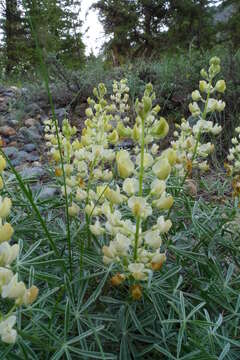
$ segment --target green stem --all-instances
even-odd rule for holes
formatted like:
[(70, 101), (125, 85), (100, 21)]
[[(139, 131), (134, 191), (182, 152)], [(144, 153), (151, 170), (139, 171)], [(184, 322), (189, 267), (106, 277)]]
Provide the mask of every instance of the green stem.
[(70, 278), (72, 279), (72, 253), (71, 242), (70, 225), (70, 221), (68, 209), (69, 204), (68, 199), (67, 189), (66, 182), (66, 177), (64, 167), (63, 157), (61, 149), (61, 144), (58, 127), (58, 123), (56, 117), (55, 110), (51, 93), (49, 83), (49, 79), (48, 72), (46, 66), (44, 62), (42, 51), (40, 47), (38, 42), (38, 38), (31, 18), (27, 10), (26, 2), (24, 0), (23, 2), (26, 12), (30, 27), (32, 31), (35, 42), (37, 52), (39, 57), (43, 78), (48, 96), (49, 100), (56, 132), (58, 148), (60, 154), (61, 166), (63, 177), (64, 194), (65, 202), (66, 213), (67, 231), (68, 254), (69, 256)]
[[(25, 195), (32, 207), (42, 227), (51, 246), (53, 251), (54, 251), (56, 257), (59, 258), (61, 257), (60, 253), (57, 248), (55, 243), (50, 233), (49, 232), (45, 222), (41, 215), (41, 214), (38, 208), (33, 199), (31, 194), (26, 187), (22, 178), (18, 172), (17, 172), (9, 159), (2, 150), (0, 147), (0, 154), (2, 154), (5, 158), (10, 167), (11, 170), (15, 176), (18, 182), (23, 194)], [(61, 263), (64, 271), (67, 275), (68, 273), (64, 263)]]
[[(143, 186), (144, 166), (144, 151), (145, 143), (144, 124), (144, 120), (142, 117), (141, 122), (142, 127), (141, 140), (141, 158), (140, 162), (139, 179), (139, 194), (138, 192), (139, 197), (141, 197), (143, 192)], [(134, 261), (136, 261), (137, 260), (138, 252), (139, 232), (141, 223), (141, 217), (139, 216), (137, 216), (136, 223), (135, 241), (134, 248)]]

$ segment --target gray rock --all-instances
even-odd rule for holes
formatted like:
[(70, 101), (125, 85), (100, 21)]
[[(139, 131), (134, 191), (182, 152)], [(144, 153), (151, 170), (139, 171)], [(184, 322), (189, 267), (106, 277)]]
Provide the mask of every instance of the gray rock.
[(38, 114), (41, 114), (43, 111), (38, 104), (34, 103), (30, 103), (32, 104), (28, 104), (25, 108), (25, 113), (27, 113), (29, 117), (34, 117)]
[(36, 150), (36, 145), (32, 143), (27, 143), (29, 144), (25, 144), (23, 148), (23, 150), (28, 151), (26, 152), (31, 152), (35, 150)]
[(22, 178), (27, 179), (34, 178), (38, 178), (38, 179), (42, 177), (46, 174), (45, 170), (41, 167), (30, 167), (22, 170), (20, 174), (21, 174)]
[[(62, 123), (65, 118), (67, 118), (67, 112), (65, 108), (60, 108), (55, 110), (55, 115), (58, 121), (59, 126), (62, 126)], [(51, 115), (52, 117), (52, 114)]]
[(10, 159), (13, 158), (17, 157), (18, 153), (18, 149), (15, 147), (10, 146), (8, 147), (3, 148), (4, 152)]
[(29, 153), (23, 150), (19, 150), (21, 151), (18, 151), (16, 156), (12, 161), (12, 165), (14, 166), (18, 166), (22, 164), (27, 162), (31, 162), (39, 160), (39, 156), (36, 154)]
[(59, 189), (55, 187), (45, 186), (43, 186), (41, 190), (39, 195), (39, 199), (43, 200), (47, 200), (53, 197), (59, 193)]
[(18, 132), (20, 138), (24, 143), (28, 143), (30, 139), (30, 141), (38, 142), (42, 140), (42, 138), (38, 128), (32, 126), (32, 127), (29, 128), (25, 127), (21, 127)]
[(18, 120), (13, 119), (9, 119), (7, 122), (9, 125), (14, 127), (18, 125), (19, 124)]

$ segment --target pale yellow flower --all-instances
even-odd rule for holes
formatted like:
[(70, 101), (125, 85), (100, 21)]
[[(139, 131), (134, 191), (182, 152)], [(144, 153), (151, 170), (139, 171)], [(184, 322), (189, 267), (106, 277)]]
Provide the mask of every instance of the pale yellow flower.
[(152, 214), (152, 210), (151, 206), (147, 203), (146, 199), (142, 197), (132, 196), (128, 201), (128, 205), (131, 210), (132, 210), (133, 214), (137, 217), (139, 216), (143, 218), (146, 218)]

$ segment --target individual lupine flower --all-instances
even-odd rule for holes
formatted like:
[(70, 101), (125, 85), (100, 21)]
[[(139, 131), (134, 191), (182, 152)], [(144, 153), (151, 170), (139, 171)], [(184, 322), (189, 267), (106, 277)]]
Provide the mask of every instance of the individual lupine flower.
[(171, 172), (171, 167), (169, 163), (167, 158), (160, 158), (154, 165), (152, 169), (154, 174), (161, 180), (166, 180), (170, 174)]
[(6, 222), (5, 224), (4, 222), (4, 224), (0, 226), (0, 244), (6, 241), (9, 241), (11, 238), (14, 232), (13, 228), (12, 228), (11, 224)]
[(145, 219), (146, 218), (152, 214), (152, 210), (151, 206), (147, 203), (146, 199), (142, 197), (132, 196), (128, 201), (128, 205), (135, 217), (140, 216), (140, 217)]
[(11, 265), (11, 264), (17, 257), (19, 253), (19, 245), (17, 244), (12, 245), (12, 246), (7, 242), (6, 241), (0, 244), (0, 266), (6, 266)]
[(159, 199), (153, 200), (152, 204), (153, 206), (154, 207), (160, 210), (169, 210), (172, 206), (174, 201), (173, 197), (165, 192), (163, 192)]
[(148, 271), (146, 269), (144, 264), (142, 263), (132, 263), (128, 265), (128, 269), (131, 274), (135, 280), (146, 280), (148, 277)]
[(129, 196), (133, 195), (137, 193), (139, 189), (139, 181), (137, 179), (133, 178), (126, 178), (123, 183), (123, 185), (122, 187), (124, 192)]
[(4, 267), (0, 267), (0, 289), (5, 285), (9, 283), (13, 277), (13, 272), (9, 269)]
[(90, 231), (96, 236), (98, 236), (104, 233), (105, 231), (105, 230), (101, 225), (99, 219), (96, 219), (98, 220), (94, 223), (96, 224), (90, 225)]
[(1, 294), (2, 298), (16, 299), (14, 300), (16, 300), (23, 297), (25, 293), (26, 289), (26, 287), (25, 285), (22, 281), (18, 282), (17, 278), (18, 278), (17, 274), (15, 274), (10, 281), (10, 282), (3, 286), (2, 285), (2, 290)]
[(153, 248), (153, 249), (157, 249), (161, 247), (162, 243), (162, 239), (160, 235), (160, 231), (157, 229), (155, 230), (151, 230), (146, 232), (144, 235), (145, 240), (146, 244)]
[(6, 343), (9, 344), (13, 344), (16, 342), (17, 336), (17, 331), (14, 329), (13, 328), (16, 323), (16, 316), (14, 315), (10, 316), (7, 319), (0, 321), (0, 332), (1, 340)]
[(116, 158), (118, 171), (120, 177), (125, 178), (129, 177), (134, 171), (134, 165), (130, 157), (130, 155), (128, 151), (126, 150), (120, 150), (117, 154)]

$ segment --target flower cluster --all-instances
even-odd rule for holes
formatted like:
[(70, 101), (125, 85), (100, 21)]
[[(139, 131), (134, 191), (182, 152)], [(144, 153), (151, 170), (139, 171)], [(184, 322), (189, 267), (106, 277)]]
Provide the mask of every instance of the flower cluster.
[[(118, 123), (122, 121), (122, 116), (129, 110), (128, 99), (128, 88), (124, 79), (123, 81), (113, 83), (113, 94), (111, 98), (112, 102), (109, 103), (106, 99), (107, 90), (104, 84), (100, 84), (92, 91), (96, 99), (88, 98), (88, 103), (89, 107), (86, 110), (87, 117), (80, 141), (73, 138), (76, 133), (76, 128), (71, 126), (66, 118), (63, 122), (62, 130), (58, 130), (60, 141), (60, 145), (63, 156), (64, 167), (66, 179), (67, 191), (71, 198), (71, 206), (69, 206), (69, 214), (75, 216), (79, 214), (81, 204), (85, 203), (86, 212), (90, 213), (94, 203), (100, 195), (91, 189), (96, 189), (98, 182), (108, 182), (112, 180), (113, 174), (111, 170), (111, 165), (115, 159), (115, 151), (110, 147), (119, 142), (119, 135), (116, 129)], [(51, 158), (57, 163), (61, 160), (57, 138), (55, 125), (53, 121), (47, 120), (45, 123), (45, 128), (47, 144), (50, 149)], [(55, 171), (56, 176), (62, 176), (61, 170), (58, 166)], [(128, 122), (127, 117), (124, 117), (123, 121)]]
[[(214, 94), (223, 94), (226, 88), (225, 80), (220, 80), (216, 81), (215, 86), (213, 83), (215, 78), (221, 70), (220, 65), (220, 58), (215, 57), (210, 60), (210, 66), (208, 72), (204, 69), (201, 70), (201, 75), (204, 80), (199, 81), (199, 90), (192, 91), (192, 98), (193, 102), (188, 105), (192, 116), (189, 120), (182, 119), (181, 125), (176, 124), (176, 130), (174, 133), (176, 140), (172, 142), (172, 146), (177, 154), (177, 159), (175, 167), (177, 174), (180, 176), (190, 175), (193, 168), (197, 168), (204, 171), (208, 170), (209, 166), (206, 159), (213, 150), (215, 146), (209, 142), (201, 142), (204, 134), (218, 135), (221, 131), (221, 126), (214, 124), (211, 119), (207, 120), (215, 111), (220, 112), (224, 110), (226, 104), (222, 100), (218, 100), (213, 97)], [(194, 121), (194, 125), (190, 124)]]
[[(173, 197), (167, 193), (166, 184), (176, 157), (173, 149), (166, 149), (160, 156), (156, 155), (159, 147), (153, 142), (166, 136), (169, 128), (165, 119), (156, 117), (161, 107), (157, 106), (153, 107), (152, 103), (156, 97), (151, 84), (147, 84), (142, 101), (137, 101), (135, 107), (137, 115), (133, 129), (127, 128), (122, 124), (121, 129), (118, 122), (117, 130), (120, 138), (128, 134), (135, 144), (134, 156), (127, 150), (122, 149), (117, 152), (116, 157), (117, 172), (112, 185), (104, 183), (96, 187), (96, 197), (99, 201), (85, 209), (94, 221), (90, 226), (90, 230), (94, 236), (104, 236), (109, 239), (108, 244), (102, 247), (103, 260), (106, 265), (114, 264), (115, 274), (111, 280), (113, 285), (119, 285), (128, 278), (134, 281), (145, 281), (150, 278), (153, 271), (160, 270), (166, 259), (166, 253), (161, 251), (163, 235), (168, 232), (172, 225), (170, 220), (165, 220), (163, 215), (159, 216), (159, 211), (169, 210), (173, 203)], [(132, 287), (132, 294), (134, 298), (140, 297), (140, 288)]]
[(227, 171), (227, 175), (229, 176), (233, 176), (232, 184), (233, 190), (233, 197), (235, 197), (240, 198), (240, 127), (235, 127), (236, 136), (232, 138), (232, 142), (233, 146), (229, 149), (229, 153), (227, 157), (228, 162), (224, 164), (225, 167)]
[[(23, 281), (18, 281), (18, 273), (14, 274), (13, 270), (11, 266), (18, 256), (19, 252), (19, 244), (10, 245), (10, 241), (14, 231), (11, 225), (6, 220), (10, 213), (12, 204), (11, 199), (7, 197), (0, 197), (0, 292), (2, 299), (7, 299), (14, 300), (15, 304), (12, 310), (6, 315), (0, 315), (0, 332), (1, 340), (6, 343), (13, 343), (16, 341), (17, 333), (15, 329), (13, 328), (16, 322), (16, 317), (13, 313), (15, 308), (22, 305), (26, 306), (33, 303), (37, 297), (38, 293), (38, 288), (35, 286), (30, 287), (32, 288), (27, 289)], [(2, 174), (6, 166), (6, 162), (3, 156), (0, 155), (1, 189), (3, 186)]]

